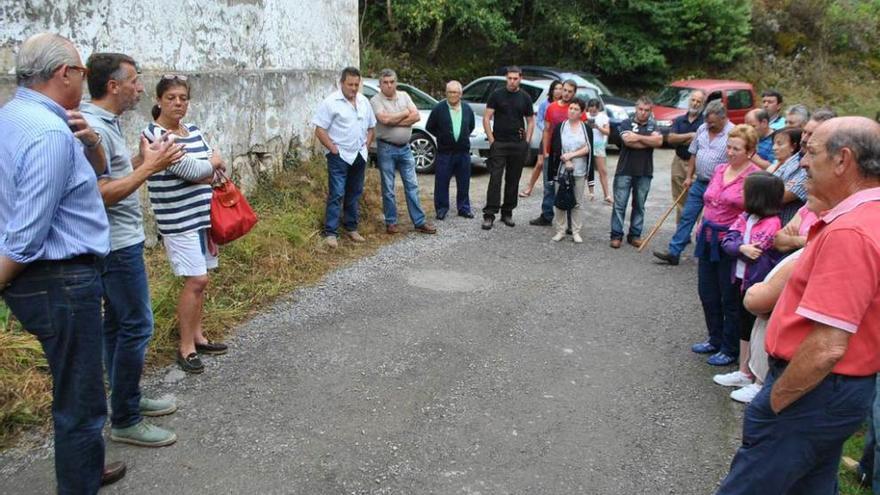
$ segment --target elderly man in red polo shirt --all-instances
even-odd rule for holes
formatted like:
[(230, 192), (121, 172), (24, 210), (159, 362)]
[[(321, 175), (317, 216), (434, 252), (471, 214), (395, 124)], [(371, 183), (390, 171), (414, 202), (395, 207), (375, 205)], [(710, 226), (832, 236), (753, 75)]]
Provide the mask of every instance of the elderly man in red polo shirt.
[(837, 473), (843, 442), (859, 428), (871, 403), (875, 375), (880, 369), (880, 124), (862, 117), (834, 118), (820, 125), (811, 138), (801, 164), (808, 172), (808, 206), (824, 203), (830, 207), (809, 232), (807, 247), (777, 303), (768, 326), (765, 344), (770, 358), (770, 370), (764, 387), (745, 411), (742, 443), (717, 494), (836, 494)]

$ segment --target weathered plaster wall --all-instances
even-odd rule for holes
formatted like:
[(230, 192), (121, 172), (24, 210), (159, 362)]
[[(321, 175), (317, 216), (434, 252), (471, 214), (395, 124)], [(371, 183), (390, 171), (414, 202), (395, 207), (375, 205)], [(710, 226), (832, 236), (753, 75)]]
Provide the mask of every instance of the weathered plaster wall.
[(132, 55), (140, 64), (147, 91), (138, 108), (124, 115), (124, 127), (132, 149), (136, 149), (137, 135), (148, 122), (156, 82), (165, 73), (186, 74), (190, 79), (193, 95), (187, 120), (202, 127), (214, 147), (221, 151), (246, 190), (253, 186), (259, 173), (280, 169), (286, 150), (311, 152), (312, 134), (309, 123), (315, 107), (334, 87), (339, 70), (346, 65), (358, 65), (357, 0), (154, 0), (150, 2), (127, 2), (119, 0), (0, 0), (0, 105), (14, 93), (14, 55), (20, 43), (32, 34), (51, 30), (71, 39), (77, 46), (84, 61), (94, 51), (116, 51)]

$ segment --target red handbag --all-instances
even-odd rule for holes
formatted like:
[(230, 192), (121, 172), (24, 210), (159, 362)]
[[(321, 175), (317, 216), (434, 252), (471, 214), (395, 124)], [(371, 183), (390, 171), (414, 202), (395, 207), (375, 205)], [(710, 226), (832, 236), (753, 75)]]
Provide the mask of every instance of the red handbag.
[(220, 175), (221, 180), (213, 184), (213, 188), (210, 213), (211, 223), (211, 237), (215, 243), (220, 245), (228, 243), (241, 237), (248, 233), (258, 221), (257, 217), (244, 196), (232, 182), (221, 171)]

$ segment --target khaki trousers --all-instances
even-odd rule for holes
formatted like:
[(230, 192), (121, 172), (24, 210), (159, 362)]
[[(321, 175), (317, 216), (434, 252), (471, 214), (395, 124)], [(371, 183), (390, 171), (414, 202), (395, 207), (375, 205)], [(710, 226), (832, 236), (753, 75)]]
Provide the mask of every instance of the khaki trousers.
[[(575, 176), (574, 181), (575, 196), (577, 199), (577, 204), (570, 212), (572, 234), (578, 234), (582, 227), (582, 218), (581, 205), (584, 199), (585, 187), (585, 177), (579, 177)], [(554, 213), (553, 224), (557, 233), (565, 234), (568, 222), (568, 211), (559, 209), (554, 207)], [(555, 187), (558, 189), (558, 183)]]
[[(686, 178), (688, 165), (688, 162), (675, 155), (671, 165), (671, 193), (673, 201), (677, 199), (684, 189), (683, 183)], [(686, 200), (687, 195), (685, 194), (676, 205), (676, 223), (679, 219)]]

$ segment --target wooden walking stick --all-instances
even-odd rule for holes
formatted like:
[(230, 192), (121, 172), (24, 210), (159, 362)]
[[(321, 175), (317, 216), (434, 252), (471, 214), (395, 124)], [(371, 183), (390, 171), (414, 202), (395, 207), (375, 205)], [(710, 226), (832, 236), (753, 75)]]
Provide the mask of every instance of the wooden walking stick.
[(637, 251), (641, 252), (645, 249), (656, 234), (666, 219), (689, 190), (688, 188), (684, 189), (651, 230), (640, 246)]

